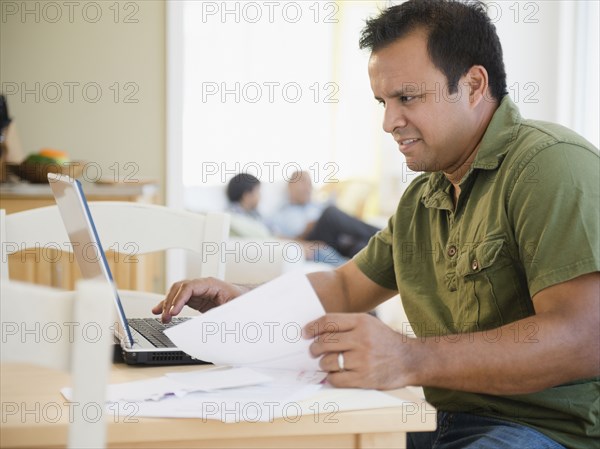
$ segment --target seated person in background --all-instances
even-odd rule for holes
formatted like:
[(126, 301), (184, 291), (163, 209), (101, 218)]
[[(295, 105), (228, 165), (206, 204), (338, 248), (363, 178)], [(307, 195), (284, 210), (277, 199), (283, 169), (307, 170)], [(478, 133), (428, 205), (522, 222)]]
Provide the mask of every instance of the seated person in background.
[(288, 203), (281, 207), (270, 220), (270, 224), (275, 234), (288, 238), (312, 241), (321, 241), (332, 247), (345, 257), (351, 258), (368, 244), (369, 240), (379, 229), (365, 223), (360, 220), (345, 213), (335, 206), (315, 203), (312, 199), (313, 186), (308, 172), (300, 171), (293, 174), (288, 183)]
[(232, 235), (240, 237), (248, 237), (265, 238), (272, 237), (272, 233), (268, 227), (257, 209), (260, 199), (260, 183), (259, 179), (249, 174), (242, 173), (233, 177), (228, 183), (226, 192), (229, 202), (229, 206), (227, 211), (231, 213), (231, 223), (230, 228)]
[[(235, 176), (229, 181), (226, 192), (230, 203), (227, 210), (231, 215), (230, 231), (233, 236), (251, 238), (259, 238), (280, 237), (269, 228), (257, 208), (260, 201), (260, 180), (251, 174), (242, 173)], [(313, 241), (307, 241), (303, 239), (294, 239), (287, 236), (280, 236), (296, 241), (302, 246), (305, 259), (317, 262), (322, 262), (338, 266), (346, 262), (347, 258), (341, 255), (333, 248), (321, 242)]]

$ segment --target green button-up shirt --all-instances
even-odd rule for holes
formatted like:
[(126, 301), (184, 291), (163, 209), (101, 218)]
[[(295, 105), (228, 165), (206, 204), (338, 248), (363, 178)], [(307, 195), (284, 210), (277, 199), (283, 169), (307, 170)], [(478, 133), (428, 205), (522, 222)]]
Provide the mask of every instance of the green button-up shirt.
[[(531, 297), (542, 289), (600, 269), (600, 161), (597, 149), (583, 138), (559, 125), (522, 119), (516, 106), (507, 96), (502, 101), (486, 131), (472, 166), (461, 182), (461, 193), (455, 208), (452, 197), (452, 185), (441, 172), (423, 174), (414, 180), (401, 198), (396, 214), (389, 219), (388, 227), (372, 238), (368, 246), (354, 258), (360, 270), (380, 286), (399, 291), (408, 319), (417, 336), (440, 336), (485, 330), (491, 342), (499, 337), (493, 329), (535, 314)], [(516, 421), (534, 427), (567, 447), (589, 449), (591, 436), (600, 437), (599, 408), (600, 383), (595, 379), (565, 385), (527, 395), (497, 396), (425, 387), (426, 399), (440, 410), (477, 413)], [(536, 330), (520, 331), (515, 326), (512, 338), (534, 342)]]

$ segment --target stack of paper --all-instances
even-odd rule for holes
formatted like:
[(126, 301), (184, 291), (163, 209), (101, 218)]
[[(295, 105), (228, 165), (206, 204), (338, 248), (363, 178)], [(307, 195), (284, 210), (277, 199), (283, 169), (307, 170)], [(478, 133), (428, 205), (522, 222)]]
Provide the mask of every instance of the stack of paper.
[[(135, 408), (135, 416), (156, 417), (177, 417), (213, 419), (228, 423), (244, 421), (253, 422), (268, 422), (281, 417), (296, 416), (302, 412), (299, 402), (312, 396), (321, 388), (321, 384), (295, 380), (295, 376), (274, 372), (269, 376), (244, 368), (232, 368), (231, 372), (240, 377), (239, 382), (248, 383), (248, 373), (250, 378), (267, 377), (268, 381), (259, 384), (205, 391), (196, 390), (188, 393), (165, 395), (158, 401), (137, 401), (133, 403), (120, 400), (107, 408), (112, 412), (126, 417)], [(193, 376), (196, 381), (201, 380), (208, 371), (198, 371), (183, 374)], [(171, 373), (166, 376), (172, 380), (183, 373)]]
[[(196, 358), (214, 363), (219, 367), (190, 372), (170, 373), (164, 376), (146, 380), (110, 385), (106, 396), (110, 404), (106, 410), (119, 416), (158, 417), (182, 417), (220, 420), (224, 422), (255, 421), (271, 421), (280, 417), (295, 420), (303, 415), (380, 407), (402, 406), (403, 401), (380, 392), (369, 390), (345, 390), (322, 387), (327, 373), (319, 371), (318, 361), (309, 354), (310, 340), (302, 339), (302, 327), (326, 313), (305, 275), (292, 273), (271, 281), (232, 301), (169, 329), (165, 332), (179, 348)], [(70, 400), (70, 390), (64, 389), (63, 394)]]

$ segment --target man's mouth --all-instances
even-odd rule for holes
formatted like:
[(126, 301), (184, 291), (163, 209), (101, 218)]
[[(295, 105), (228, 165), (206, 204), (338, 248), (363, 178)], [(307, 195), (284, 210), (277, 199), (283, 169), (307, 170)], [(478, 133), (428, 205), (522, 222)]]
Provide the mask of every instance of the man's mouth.
[(409, 145), (421, 139), (409, 139), (399, 140), (398, 143), (403, 146)]
[(411, 147), (422, 140), (418, 138), (404, 138), (406, 139), (401, 139), (397, 140), (399, 147), (400, 152), (406, 154), (407, 150), (408, 152)]

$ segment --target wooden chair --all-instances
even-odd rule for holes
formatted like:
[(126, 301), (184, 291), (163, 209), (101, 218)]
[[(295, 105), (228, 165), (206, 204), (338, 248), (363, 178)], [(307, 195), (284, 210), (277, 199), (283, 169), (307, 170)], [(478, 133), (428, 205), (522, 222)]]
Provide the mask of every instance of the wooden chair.
[[(112, 250), (120, 254), (121, 265), (132, 265), (137, 256), (170, 249), (183, 249), (194, 255), (195, 267), (194, 277), (212, 276), (223, 280), (225, 272), (224, 244), (229, 232), (229, 214), (219, 213), (202, 215), (184, 211), (178, 211), (162, 206), (128, 202), (99, 202), (89, 202), (89, 207), (104, 251)], [(8, 255), (31, 248), (42, 249), (41, 263), (33, 269), (40, 271), (51, 271), (52, 263), (47, 260), (58, 250), (73, 251), (57, 206), (55, 205), (6, 215), (0, 210), (0, 279), (9, 279)], [(131, 291), (124, 288), (120, 292), (126, 315), (139, 317), (150, 316), (150, 310), (157, 302), (157, 296)], [(73, 270), (74, 260), (69, 263), (64, 256), (57, 264), (62, 271), (77, 274), (79, 270)], [(52, 278), (46, 284), (72, 289), (73, 282), (55, 282)], [(194, 310), (186, 307), (181, 316), (192, 316), (198, 313)], [(113, 273), (117, 287), (124, 287), (120, 284), (119, 273)], [(16, 263), (27, 258), (21, 253)], [(109, 258), (112, 271), (117, 264), (113, 264)]]
[[(222, 247), (228, 235), (229, 229), (229, 215), (221, 213), (202, 215), (184, 211), (178, 211), (162, 206), (128, 202), (90, 202), (89, 206), (104, 250), (123, 254), (125, 258), (175, 248), (185, 249), (202, 255), (196, 276), (224, 278), (225, 264), (221, 254)], [(9, 278), (8, 255), (32, 248), (41, 248), (47, 250), (72, 250), (58, 209), (55, 205), (7, 215), (0, 211), (0, 241), (1, 245), (0, 280)]]
[[(106, 391), (111, 360), (112, 332), (110, 328), (113, 308), (112, 293), (109, 283), (87, 280), (78, 282), (76, 291), (67, 291), (2, 279), (0, 286), (0, 301), (2, 336), (0, 359), (2, 363), (28, 363), (63, 370), (70, 370), (74, 404), (69, 415), (69, 429), (67, 443), (69, 448), (104, 447), (106, 439), (106, 425), (103, 417)], [(94, 409), (94, 419), (82, 411)], [(19, 404), (22, 408), (31, 409), (31, 405)]]

